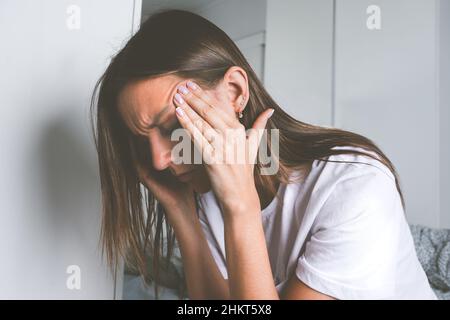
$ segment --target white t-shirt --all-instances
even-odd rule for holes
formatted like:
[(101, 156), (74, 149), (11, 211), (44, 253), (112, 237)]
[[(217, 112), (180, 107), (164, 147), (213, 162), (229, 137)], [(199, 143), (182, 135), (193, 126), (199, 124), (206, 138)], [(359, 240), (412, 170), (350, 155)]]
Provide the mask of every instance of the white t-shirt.
[[(437, 299), (418, 260), (411, 233), (404, 214), (399, 193), (396, 188), (394, 176), (389, 169), (380, 162), (367, 156), (345, 154), (329, 156), (328, 160), (365, 162), (362, 164), (328, 162), (315, 160), (310, 171), (303, 181), (297, 183), (281, 184), (278, 190), (279, 200), (275, 197), (269, 205), (261, 211), (261, 215), (271, 267), (277, 291), (280, 293), (290, 276), (295, 276), (308, 286), (320, 292), (338, 299)], [(224, 238), (224, 225), (221, 211), (212, 190), (200, 195), (200, 202), (204, 209), (199, 211), (200, 222), (213, 256), (223, 276), (228, 279)], [(367, 150), (351, 147), (336, 147), (333, 149), (352, 149), (367, 152)]]

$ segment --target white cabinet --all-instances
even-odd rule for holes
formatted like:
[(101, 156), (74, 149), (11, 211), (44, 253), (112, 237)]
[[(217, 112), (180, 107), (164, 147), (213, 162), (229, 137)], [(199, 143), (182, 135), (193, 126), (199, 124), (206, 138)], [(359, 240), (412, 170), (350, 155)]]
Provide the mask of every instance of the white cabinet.
[[(126, 0), (80, 0), (66, 1), (54, 0), (34, 1), (1, 0), (0, 5), (0, 34), (2, 41), (0, 56), (0, 95), (3, 103), (0, 109), (1, 128), (0, 143), (2, 149), (0, 163), (2, 172), (0, 186), (0, 298), (39, 299), (109, 299), (114, 297), (114, 282), (100, 256), (99, 243), (100, 211), (100, 191), (97, 160), (88, 120), (89, 101), (94, 84), (106, 67), (110, 57), (130, 36), (140, 17), (140, 1)], [(79, 275), (79, 290), (76, 282), (71, 282), (71, 275)]]
[[(450, 80), (449, 53), (450, 31), (450, 5), (448, 0), (297, 0), (282, 1), (268, 0), (267, 15), (265, 66), (265, 80), (269, 90), (286, 110), (300, 120), (321, 125), (334, 126), (365, 135), (380, 146), (397, 168), (406, 202), (406, 214), (410, 223), (417, 223), (435, 227), (450, 227), (450, 155), (450, 100), (449, 96)], [(380, 29), (372, 29), (367, 27), (367, 20), (372, 18), (374, 13), (369, 6), (376, 6), (380, 14)]]
[[(379, 144), (397, 167), (405, 196), (407, 216), (410, 222), (438, 227), (445, 212), (450, 216), (450, 208), (441, 207), (440, 180), (442, 176), (440, 170), (440, 143), (450, 143), (449, 137), (441, 136), (439, 130), (439, 84), (438, 77), (440, 68), (439, 51), (439, 31), (437, 22), (439, 21), (438, 1), (422, 0), (370, 1), (354, 0), (336, 1), (335, 48), (335, 126), (364, 134)], [(380, 13), (380, 29), (369, 29), (366, 25), (366, 20), (373, 15), (372, 10), (368, 15), (366, 9), (372, 5), (377, 5)], [(442, 124), (449, 126), (449, 122)]]

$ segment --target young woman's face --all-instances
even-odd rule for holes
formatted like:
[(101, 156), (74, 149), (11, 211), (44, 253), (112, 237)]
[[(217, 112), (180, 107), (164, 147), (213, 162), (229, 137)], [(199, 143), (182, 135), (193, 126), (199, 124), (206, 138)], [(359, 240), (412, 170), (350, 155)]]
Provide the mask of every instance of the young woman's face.
[[(181, 181), (193, 184), (194, 188), (202, 190), (208, 185), (206, 173), (202, 164), (174, 164), (171, 158), (171, 154), (172, 148), (180, 141), (171, 141), (171, 135), (174, 130), (181, 127), (175, 114), (175, 106), (173, 102), (173, 98), (179, 85), (185, 85), (188, 80), (172, 75), (168, 75), (152, 79), (143, 80), (129, 84), (120, 93), (118, 102), (119, 110), (126, 124), (133, 133), (143, 138), (148, 140), (153, 167), (157, 170), (168, 170)], [(220, 88), (213, 91), (206, 91), (213, 96), (220, 99)]]

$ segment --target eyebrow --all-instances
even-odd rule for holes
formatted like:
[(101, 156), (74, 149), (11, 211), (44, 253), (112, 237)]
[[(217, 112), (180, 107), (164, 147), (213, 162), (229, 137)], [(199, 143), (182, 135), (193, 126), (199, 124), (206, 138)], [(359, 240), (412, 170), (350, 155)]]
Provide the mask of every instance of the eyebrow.
[(161, 117), (169, 111), (171, 107), (171, 105), (166, 105), (159, 113), (155, 115), (153, 123), (150, 124), (144, 127), (144, 129), (151, 129), (157, 126), (159, 121), (160, 121)]

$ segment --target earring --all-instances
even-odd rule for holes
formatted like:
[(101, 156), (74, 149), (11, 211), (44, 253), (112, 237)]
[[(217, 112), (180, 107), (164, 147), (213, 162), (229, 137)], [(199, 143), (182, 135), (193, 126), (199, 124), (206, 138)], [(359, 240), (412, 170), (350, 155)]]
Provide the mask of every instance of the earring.
[(245, 100), (245, 96), (242, 96), (242, 100), (240, 104), (242, 105), (240, 106), (244, 106)]
[[(243, 108), (245, 101), (245, 96), (242, 96), (242, 100), (240, 104)], [(243, 116), (242, 111), (240, 111), (238, 117), (241, 119)]]

